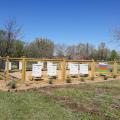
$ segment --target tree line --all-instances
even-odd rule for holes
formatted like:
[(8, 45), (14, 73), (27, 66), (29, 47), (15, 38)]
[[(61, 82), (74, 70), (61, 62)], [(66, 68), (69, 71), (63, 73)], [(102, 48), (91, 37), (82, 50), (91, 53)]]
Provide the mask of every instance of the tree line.
[[(26, 42), (22, 40), (21, 33), (21, 27), (17, 25), (16, 21), (14, 20), (9, 20), (5, 25), (3, 29), (0, 29), (0, 56), (20, 57), (24, 56), (28, 57), (37, 58), (62, 58), (64, 57), (70, 59), (84, 59), (89, 60), (87, 59), (104, 60), (110, 60), (119, 59), (119, 54), (114, 50), (109, 49), (106, 45), (105, 42), (101, 42), (99, 46), (97, 47), (89, 43), (81, 43), (74, 45), (56, 44), (51, 40), (47, 38), (37, 38), (30, 43), (26, 43)], [(117, 32), (117, 38), (119, 41), (120, 36), (119, 32)]]

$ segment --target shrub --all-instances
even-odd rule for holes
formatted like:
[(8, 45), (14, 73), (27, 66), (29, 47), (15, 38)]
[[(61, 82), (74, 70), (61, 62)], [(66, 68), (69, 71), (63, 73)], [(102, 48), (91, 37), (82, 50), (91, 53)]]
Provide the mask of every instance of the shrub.
[(113, 78), (116, 78), (117, 76), (118, 75), (113, 75)]
[(104, 76), (104, 80), (107, 80), (109, 78), (106, 76)]
[(94, 77), (91, 77), (91, 80), (94, 80)]
[(51, 78), (48, 82), (49, 84), (53, 84), (53, 80)]
[(85, 78), (81, 77), (80, 80), (82, 82), (86, 81), (85, 80)]
[(18, 86), (16, 86), (16, 82), (17, 81), (13, 80), (11, 81), (6, 85), (10, 87), (10, 89), (14, 89)]
[(67, 77), (66, 81), (67, 83), (71, 83), (71, 78), (69, 77)]

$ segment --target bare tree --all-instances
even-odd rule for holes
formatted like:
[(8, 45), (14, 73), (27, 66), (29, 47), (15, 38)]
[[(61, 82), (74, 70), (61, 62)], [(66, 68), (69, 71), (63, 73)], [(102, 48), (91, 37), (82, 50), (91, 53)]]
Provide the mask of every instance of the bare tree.
[(98, 48), (98, 59), (105, 60), (109, 58), (110, 56), (110, 52), (111, 52), (106, 46), (104, 42), (101, 42)]
[(15, 19), (9, 19), (9, 21), (8, 19), (4, 25), (5, 30), (7, 33), (8, 40), (9, 39), (21, 39), (22, 35), (22, 26), (18, 26), (18, 25)]
[(4, 25), (4, 29), (2, 30), (0, 30), (0, 52), (1, 50), (0, 55), (4, 56), (2, 55), (7, 56), (8, 55), (12, 56), (15, 51), (15, 49), (14, 51), (15, 43), (18, 43), (15, 41), (20, 40), (21, 36), (22, 38), (21, 26), (18, 26), (16, 20), (12, 19), (9, 19)]
[(22, 37), (21, 26), (18, 26), (16, 20), (12, 19), (10, 19), (5, 23), (4, 28), (5, 28), (4, 31), (5, 33), (4, 40), (6, 40), (6, 44), (5, 55), (11, 55), (14, 47), (13, 44), (14, 46), (14, 41), (20, 39)]
[(59, 44), (55, 45), (55, 54), (54, 52), (55, 56), (60, 57), (65, 57), (67, 54), (67, 45), (63, 44)]
[(120, 41), (120, 28), (116, 28), (118, 29), (115, 29), (113, 33), (114, 39), (115, 40)]
[(39, 38), (35, 39), (32, 43), (28, 44), (25, 48), (25, 54), (27, 57), (42, 58), (52, 58), (53, 56), (54, 48), (54, 44), (51, 40), (42, 38)]

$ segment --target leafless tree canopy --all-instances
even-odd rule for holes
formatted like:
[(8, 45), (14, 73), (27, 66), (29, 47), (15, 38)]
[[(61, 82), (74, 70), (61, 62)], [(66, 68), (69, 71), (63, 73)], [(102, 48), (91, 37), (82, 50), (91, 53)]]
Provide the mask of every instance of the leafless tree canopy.
[(120, 28), (117, 28), (114, 32), (114, 39), (118, 41), (120, 40)]
[[(13, 56), (13, 54), (15, 51), (15, 45), (16, 47), (15, 43), (19, 44), (15, 41), (20, 40), (21, 34), (22, 36), (21, 31), (21, 27), (17, 25), (16, 20), (12, 19), (9, 19), (4, 25), (4, 29), (2, 30), (0, 30), (0, 44), (1, 48), (0, 46), (1, 55), (4, 56), (2, 55), (7, 56), (8, 55)], [(20, 41), (19, 42), (20, 44)]]
[[(23, 55), (27, 57), (44, 58), (51, 58), (55, 57), (62, 58), (64, 57), (70, 59), (90, 59), (95, 58), (93, 59), (108, 60), (113, 60), (117, 58), (119, 58), (117, 53), (115, 50), (111, 50), (107, 48), (106, 44), (104, 42), (100, 43), (100, 44), (97, 49), (94, 45), (87, 43), (79, 43), (75, 45), (71, 45), (61, 44), (54, 45), (54, 43), (52, 40), (45, 38), (38, 38), (34, 40), (30, 43), (26, 43), (22, 41), (22, 30), (21, 26), (17, 25), (17, 24), (16, 20), (12, 19), (10, 19), (5, 23), (4, 28), (5, 29), (0, 29), (0, 56), (6, 56), (8, 55), (14, 57), (19, 57), (23, 56)], [(114, 32), (114, 35), (116, 39), (116, 40), (120, 40), (120, 29), (119, 29)]]

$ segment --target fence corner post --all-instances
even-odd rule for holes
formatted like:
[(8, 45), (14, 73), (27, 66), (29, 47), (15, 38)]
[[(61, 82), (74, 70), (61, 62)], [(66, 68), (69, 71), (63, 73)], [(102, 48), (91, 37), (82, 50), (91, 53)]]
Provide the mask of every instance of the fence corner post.
[(94, 59), (92, 59), (91, 68), (91, 78), (94, 77), (95, 73), (95, 63)]
[(0, 72), (1, 70), (1, 63), (2, 57), (0, 55)]
[(114, 64), (113, 71), (113, 75), (117, 75), (117, 64), (116, 60), (114, 60)]
[(62, 62), (62, 72), (61, 70), (62, 74), (61, 73), (62, 76), (62, 81), (64, 82), (66, 78), (66, 59), (64, 58)]
[(26, 63), (25, 56), (23, 56), (22, 59), (22, 82), (25, 82), (26, 78)]
[(7, 56), (6, 59), (5, 69), (6, 73), (6, 80), (9, 80), (9, 56)]

